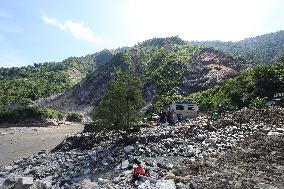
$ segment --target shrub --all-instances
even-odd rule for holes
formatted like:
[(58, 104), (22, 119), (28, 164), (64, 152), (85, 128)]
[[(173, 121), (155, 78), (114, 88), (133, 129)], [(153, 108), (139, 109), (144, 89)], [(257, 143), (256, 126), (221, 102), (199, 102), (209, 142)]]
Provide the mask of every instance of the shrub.
[(1, 124), (6, 123), (12, 123), (16, 124), (19, 123), (34, 122), (38, 122), (42, 123), (43, 122), (47, 119), (56, 119), (60, 120), (64, 119), (65, 115), (65, 113), (55, 110), (47, 108), (37, 107), (20, 107), (22, 108), (8, 109), (4, 109), (0, 110), (0, 122)]
[(73, 113), (68, 113), (66, 119), (67, 121), (76, 122), (81, 122), (83, 118), (83, 117), (80, 113), (76, 112), (71, 112)]

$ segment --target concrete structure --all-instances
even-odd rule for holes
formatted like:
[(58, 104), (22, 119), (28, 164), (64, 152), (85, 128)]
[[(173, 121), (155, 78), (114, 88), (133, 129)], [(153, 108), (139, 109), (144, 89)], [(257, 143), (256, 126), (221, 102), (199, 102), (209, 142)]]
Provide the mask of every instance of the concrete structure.
[(267, 100), (267, 105), (268, 105), (275, 106), (273, 105), (282, 106), (283, 108), (284, 104), (284, 93), (276, 93), (273, 98), (268, 101)]
[(166, 112), (172, 112), (173, 115), (172, 115), (175, 120), (175, 115), (179, 121), (181, 121), (189, 118), (193, 118), (197, 117), (198, 111), (198, 105), (195, 103), (186, 101), (182, 101), (180, 102), (175, 102), (169, 105), (162, 108), (161, 109), (161, 113)]

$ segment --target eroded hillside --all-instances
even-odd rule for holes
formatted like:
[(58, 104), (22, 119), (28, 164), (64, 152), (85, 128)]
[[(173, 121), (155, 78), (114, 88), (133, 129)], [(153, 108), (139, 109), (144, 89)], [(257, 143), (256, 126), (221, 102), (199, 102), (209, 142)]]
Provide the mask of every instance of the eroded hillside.
[(156, 96), (166, 94), (174, 94), (185, 95), (220, 84), (226, 79), (239, 75), (239, 73), (252, 66), (244, 61), (237, 60), (232, 57), (221, 52), (210, 48), (196, 47), (185, 45), (168, 45), (163, 47), (149, 47), (133, 48), (126, 52), (116, 54), (108, 63), (97, 66), (95, 71), (68, 91), (55, 96), (44, 99), (36, 102), (37, 105), (41, 105), (65, 111), (79, 111), (84, 113), (88, 113), (99, 104), (101, 97), (105, 94), (108, 83), (112, 78), (113, 74), (118, 70), (123, 69), (130, 69), (135, 74), (140, 77), (144, 85), (144, 98), (146, 102), (151, 102)]

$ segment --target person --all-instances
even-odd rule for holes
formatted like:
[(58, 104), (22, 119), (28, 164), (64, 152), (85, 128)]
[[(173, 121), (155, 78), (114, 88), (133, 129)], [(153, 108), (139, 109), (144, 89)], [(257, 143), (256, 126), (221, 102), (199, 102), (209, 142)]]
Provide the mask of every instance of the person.
[(224, 112), (224, 109), (222, 105), (220, 103), (217, 108), (217, 112), (219, 116), (220, 118)]
[(161, 109), (160, 116), (159, 123), (163, 123), (164, 120), (166, 116), (166, 112), (163, 112)]
[(162, 122), (161, 126), (165, 128), (169, 126), (168, 118), (166, 116)]
[(133, 182), (137, 180), (139, 180), (139, 176), (141, 175), (142, 176), (150, 177), (150, 174), (148, 170), (144, 170), (142, 166), (140, 161), (136, 159), (133, 160), (133, 161), (137, 166), (137, 167), (134, 171), (132, 176), (132, 180)]
[(178, 122), (178, 118), (176, 113), (172, 108), (172, 112), (171, 110), (173, 124), (174, 125)]
[(183, 119), (183, 118), (182, 114), (178, 114), (177, 117), (179, 123), (181, 123)]

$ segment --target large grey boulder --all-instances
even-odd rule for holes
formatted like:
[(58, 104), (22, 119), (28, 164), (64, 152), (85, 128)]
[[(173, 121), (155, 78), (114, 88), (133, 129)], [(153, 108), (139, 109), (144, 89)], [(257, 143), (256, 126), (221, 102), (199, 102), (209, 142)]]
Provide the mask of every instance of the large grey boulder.
[(156, 188), (159, 189), (176, 189), (176, 186), (174, 181), (172, 180), (161, 180), (156, 183)]
[(14, 189), (27, 189), (31, 186), (33, 185), (33, 177), (20, 177), (17, 181), (14, 187)]

